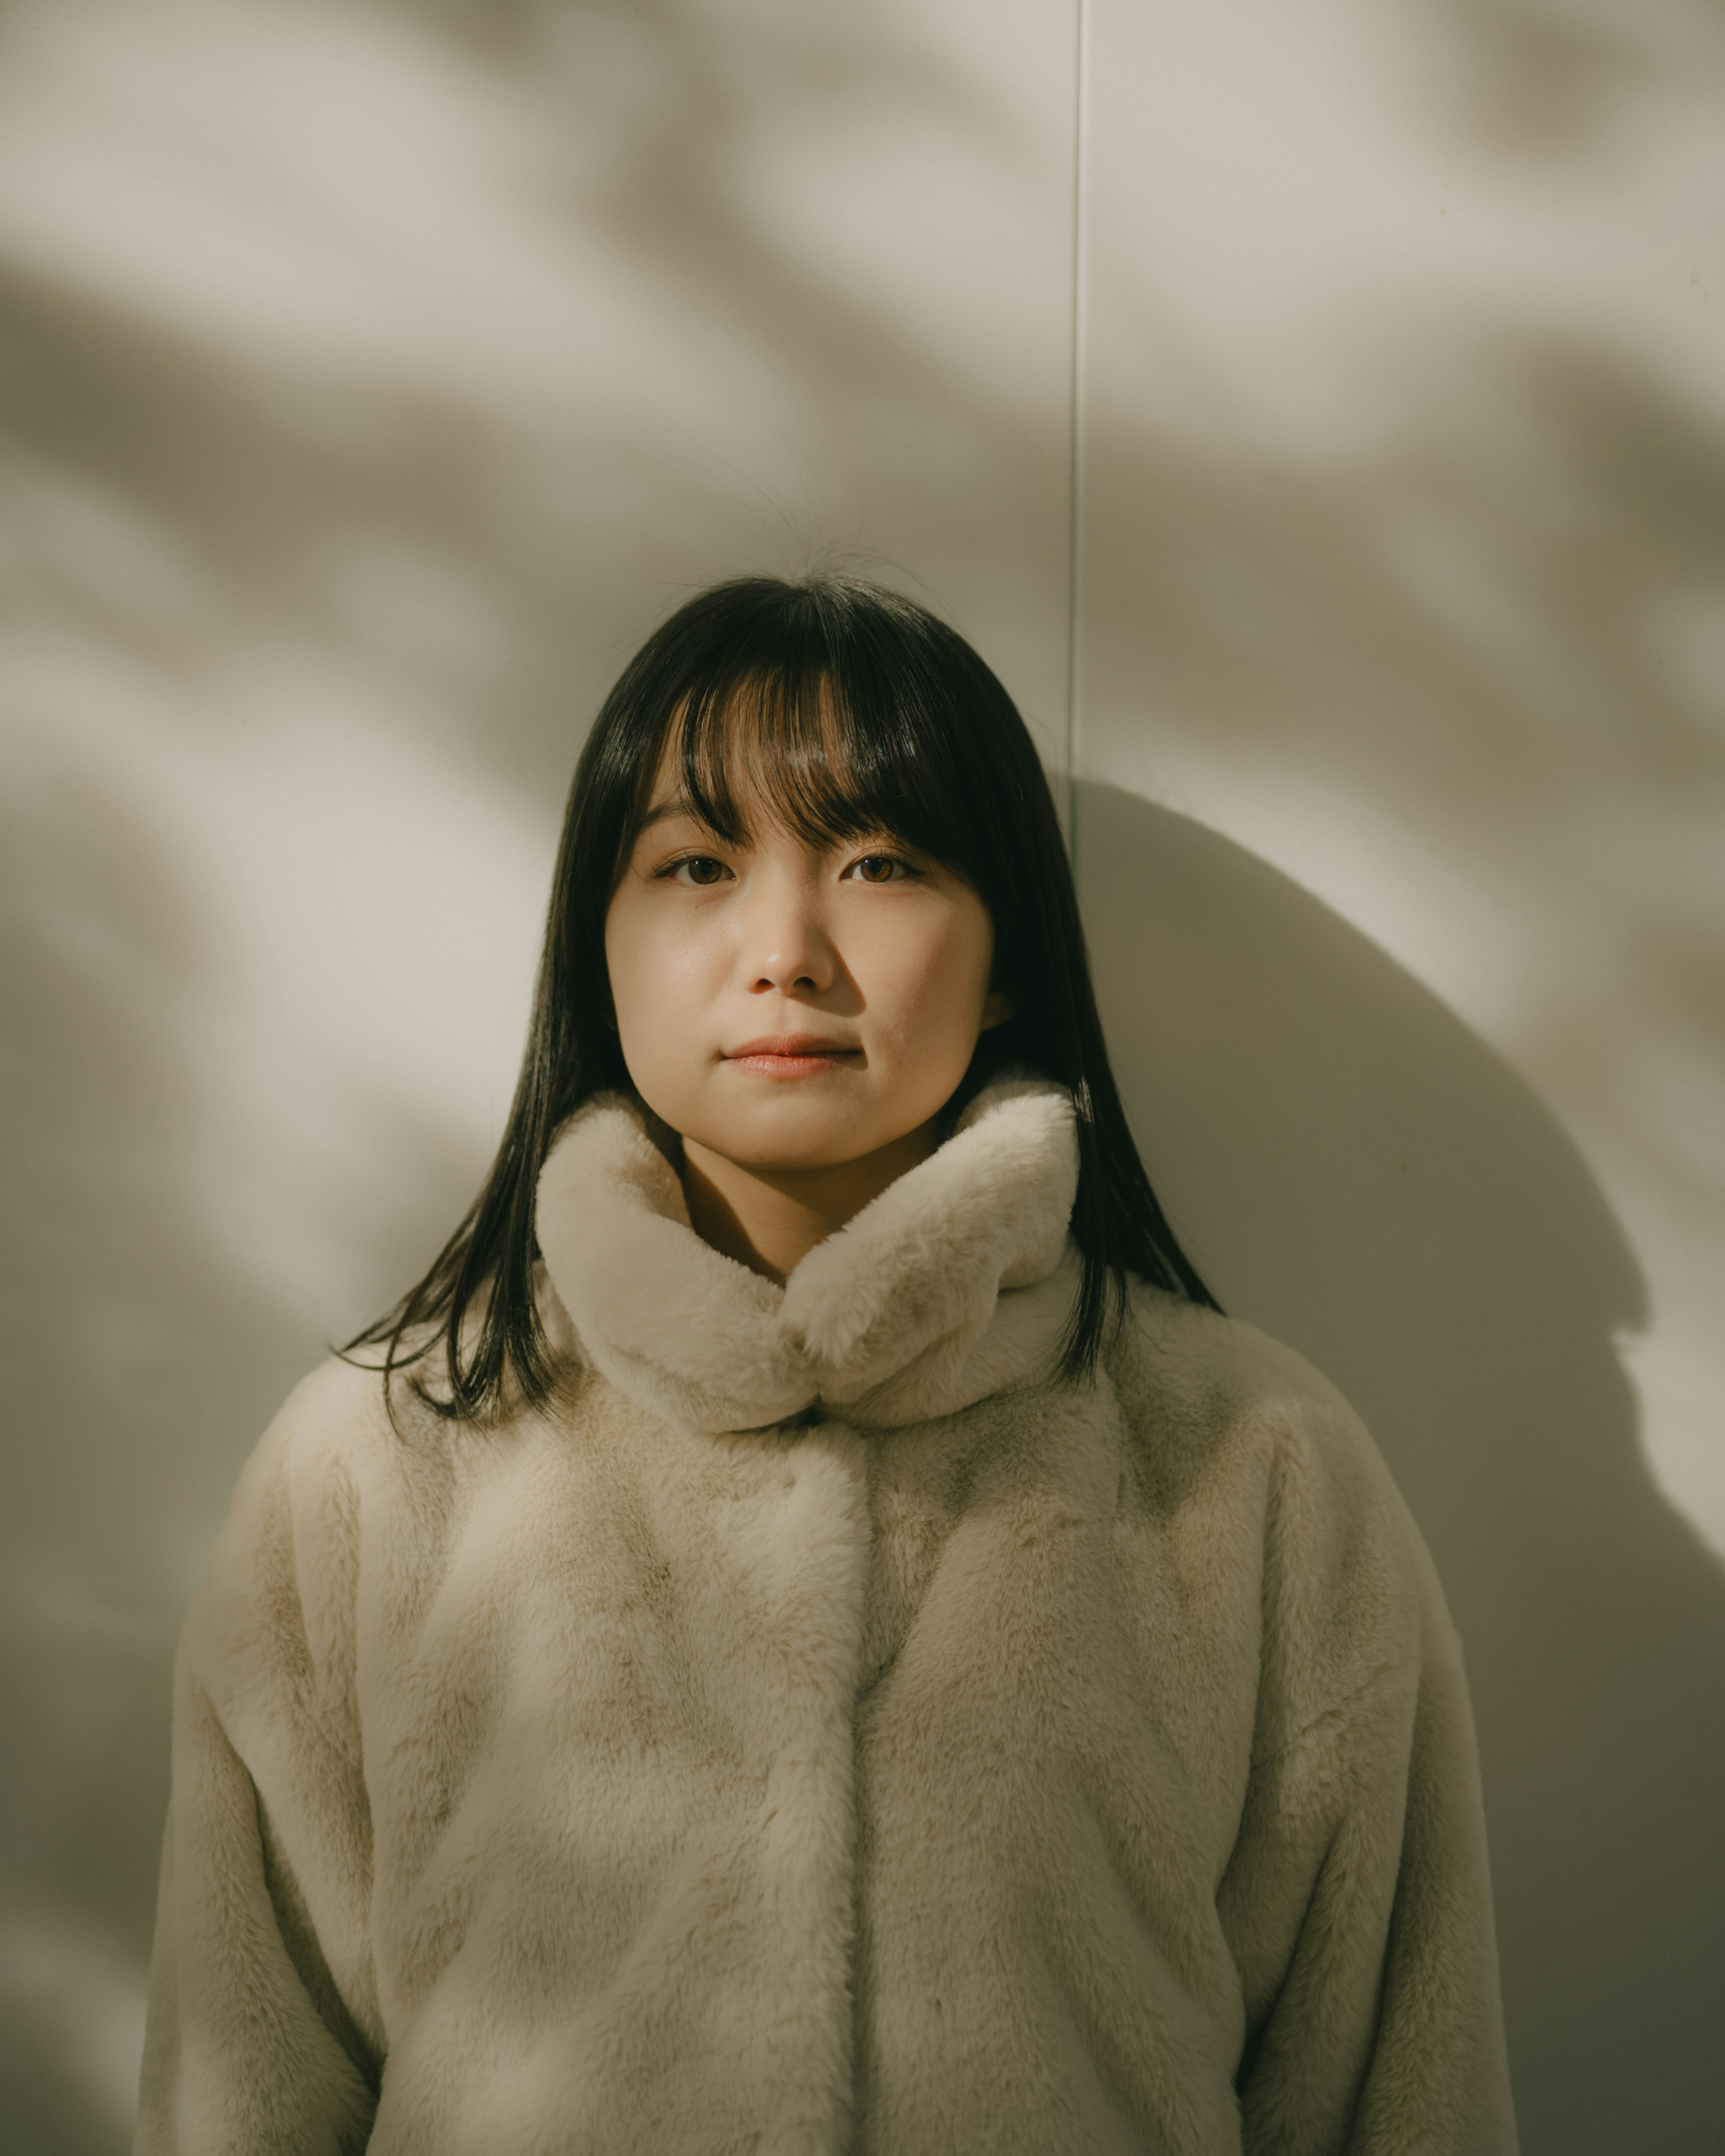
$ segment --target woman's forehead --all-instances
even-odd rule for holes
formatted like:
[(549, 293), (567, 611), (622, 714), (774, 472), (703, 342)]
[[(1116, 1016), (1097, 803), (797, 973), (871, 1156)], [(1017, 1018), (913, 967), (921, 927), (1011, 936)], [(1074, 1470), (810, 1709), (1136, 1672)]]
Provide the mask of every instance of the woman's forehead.
[(857, 782), (859, 774), (846, 726), (828, 684), (743, 683), (708, 701), (690, 697), (672, 714), (658, 751), (653, 777), (642, 798), (640, 829), (680, 814), (732, 837), (776, 827), (814, 844), (828, 844), (862, 830), (891, 828)]
[[(696, 785), (691, 788), (681, 723), (674, 723), (663, 743), (644, 808), (642, 829), (680, 815), (705, 823), (711, 821), (701, 796), (711, 788), (714, 773), (702, 770), (695, 774)], [(773, 820), (769, 791), (762, 783), (758, 757), (726, 760), (722, 776), (721, 806), (734, 810), (747, 828)]]

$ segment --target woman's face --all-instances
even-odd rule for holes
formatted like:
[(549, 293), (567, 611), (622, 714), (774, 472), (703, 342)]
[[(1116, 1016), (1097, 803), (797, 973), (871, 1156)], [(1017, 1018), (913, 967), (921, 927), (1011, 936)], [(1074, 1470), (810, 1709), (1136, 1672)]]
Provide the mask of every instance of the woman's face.
[(647, 1106), (680, 1135), (742, 1166), (766, 1170), (830, 1167), (859, 1160), (931, 1122), (961, 1082), (981, 1030), (1010, 1014), (1009, 1000), (989, 988), (994, 938), (988, 913), (974, 891), (952, 870), (885, 836), (822, 850), (774, 825), (757, 800), (743, 803), (755, 834), (737, 846), (720, 839), (688, 810), (675, 760), (668, 756), (606, 920), (606, 952), (624, 1059)]

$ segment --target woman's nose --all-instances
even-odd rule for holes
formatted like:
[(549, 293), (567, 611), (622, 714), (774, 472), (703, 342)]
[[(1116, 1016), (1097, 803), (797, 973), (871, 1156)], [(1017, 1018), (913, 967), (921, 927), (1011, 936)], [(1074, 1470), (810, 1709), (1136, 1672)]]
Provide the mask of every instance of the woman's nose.
[(749, 910), (743, 967), (752, 990), (820, 993), (831, 988), (838, 973), (837, 956), (819, 911), (803, 892), (763, 892)]

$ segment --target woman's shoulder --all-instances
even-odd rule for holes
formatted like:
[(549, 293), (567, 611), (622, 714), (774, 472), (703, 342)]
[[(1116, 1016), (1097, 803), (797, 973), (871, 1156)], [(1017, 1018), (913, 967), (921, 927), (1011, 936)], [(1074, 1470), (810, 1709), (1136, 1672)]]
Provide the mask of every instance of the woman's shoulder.
[(1244, 1421), (1354, 1450), (1365, 1435), (1358, 1418), (1335, 1384), (1298, 1353), (1251, 1324), (1132, 1279), (1122, 1322), (1104, 1358), (1107, 1373), (1123, 1404), (1158, 1425), (1183, 1423), (1221, 1430)]
[(1159, 1514), (1171, 1533), (1216, 1553), (1230, 1548), (1255, 1581), (1252, 1596), (1266, 1626), (1266, 1652), (1293, 1654), (1301, 1668), (1286, 1674), (1288, 1696), (1338, 1698), (1378, 1681), (1415, 1672), (1435, 1640), (1449, 1640), (1453, 1629), (1422, 1537), (1369, 1433), (1337, 1386), (1299, 1353), (1250, 1324), (1135, 1284), (1127, 1314), (1107, 1367), (1137, 1457), (1148, 1510)]
[(351, 1573), (356, 1558), (363, 1491), (400, 1474), (403, 1455), (438, 1443), (435, 1418), (413, 1399), (398, 1378), (386, 1399), (382, 1370), (371, 1363), (333, 1353), (300, 1379), (273, 1415), (241, 1468), (188, 1623), (187, 1637), (215, 1629), (244, 1630), (243, 1611), (293, 1599), (326, 1600), (331, 1584)]
[(1162, 1463), (1162, 1479), (1229, 1478), (1251, 1486), (1267, 1513), (1266, 1530), (1348, 1547), (1366, 1532), (1408, 1548), (1425, 1563), (1423, 1544), (1375, 1442), (1338, 1386), (1296, 1351), (1250, 1323), (1133, 1281), (1125, 1318), (1106, 1359), (1107, 1373), (1133, 1440), (1147, 1460)]
[(236, 1514), (268, 1504), (271, 1492), (351, 1481), (397, 1440), (404, 1388), (398, 1378), (387, 1396), (382, 1368), (345, 1354), (331, 1354), (298, 1381), (267, 1424), (240, 1473), (234, 1502)]
[(358, 1489), (367, 1455), (377, 1453), (389, 1429), (380, 1375), (331, 1357), (298, 1383), (270, 1420), (241, 1469), (228, 1509), (181, 1635), (182, 1674), (199, 1686), (235, 1731), (245, 1731), (257, 1714), (275, 1712), (283, 1701), (321, 1694), (327, 1673), (352, 1660), (346, 1650), (357, 1551)]

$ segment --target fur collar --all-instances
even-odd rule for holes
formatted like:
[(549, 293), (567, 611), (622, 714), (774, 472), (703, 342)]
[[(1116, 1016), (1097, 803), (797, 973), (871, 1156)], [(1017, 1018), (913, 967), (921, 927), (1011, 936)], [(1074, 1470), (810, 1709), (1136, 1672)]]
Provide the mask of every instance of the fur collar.
[(546, 1270), (589, 1361), (627, 1394), (673, 1423), (706, 1431), (743, 1430), (782, 1422), (819, 1402), (841, 1408), (850, 1421), (887, 1428), (954, 1412), (987, 1395), (1046, 1373), (1076, 1286), (1078, 1260), (1065, 1232), (1076, 1187), (1076, 1150), (1070, 1096), (1045, 1080), (1015, 1075), (980, 1092), (946, 1142), (806, 1255), (781, 1288), (713, 1250), (694, 1234), (677, 1173), (648, 1137), (639, 1110), (618, 1094), (598, 1096), (579, 1109), (554, 1142), (538, 1182), (536, 1228)]

